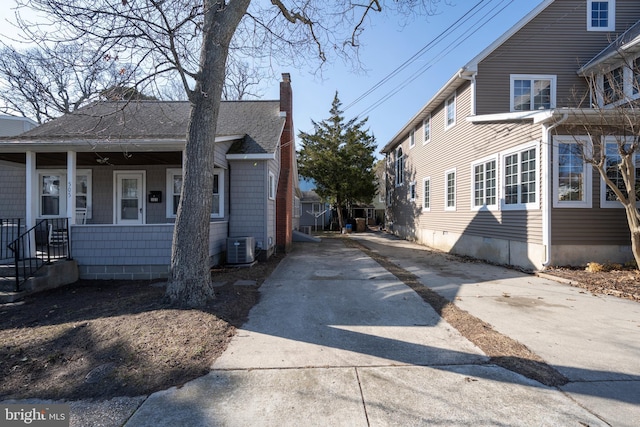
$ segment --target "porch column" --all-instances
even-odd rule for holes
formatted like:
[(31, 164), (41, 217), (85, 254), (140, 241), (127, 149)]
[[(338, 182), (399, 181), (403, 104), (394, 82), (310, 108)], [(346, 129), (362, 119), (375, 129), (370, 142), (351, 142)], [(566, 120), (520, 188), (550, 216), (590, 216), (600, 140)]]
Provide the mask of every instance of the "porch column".
[(66, 187), (67, 203), (66, 202), (67, 210), (66, 217), (69, 218), (69, 224), (74, 225), (76, 224), (76, 217), (75, 213), (76, 209), (76, 179), (77, 161), (76, 152), (68, 151), (67, 154), (67, 183)]
[[(38, 208), (39, 186), (36, 168), (36, 153), (31, 151), (26, 151), (26, 158), (25, 170), (26, 176), (26, 196), (25, 219), (25, 231), (30, 229), (35, 226), (38, 213)], [(32, 252), (29, 256), (34, 257), (36, 248), (35, 241), (35, 234), (32, 233), (30, 238), (32, 239), (30, 246)]]

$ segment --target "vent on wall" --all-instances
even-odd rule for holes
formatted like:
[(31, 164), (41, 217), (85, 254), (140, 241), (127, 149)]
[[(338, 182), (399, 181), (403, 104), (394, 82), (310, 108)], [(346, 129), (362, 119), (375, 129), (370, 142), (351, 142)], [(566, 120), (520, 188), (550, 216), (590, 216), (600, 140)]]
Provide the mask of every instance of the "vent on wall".
[(243, 264), (252, 263), (254, 260), (255, 237), (235, 237), (233, 238), (227, 238), (227, 263), (232, 264)]

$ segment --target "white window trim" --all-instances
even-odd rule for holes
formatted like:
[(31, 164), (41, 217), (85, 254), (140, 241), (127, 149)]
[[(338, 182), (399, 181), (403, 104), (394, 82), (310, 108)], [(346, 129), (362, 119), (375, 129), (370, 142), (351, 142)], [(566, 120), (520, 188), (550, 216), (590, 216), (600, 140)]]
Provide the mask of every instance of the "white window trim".
[[(166, 218), (176, 218), (176, 216), (173, 212), (173, 175), (182, 175), (182, 168), (166, 168), (166, 194), (165, 198)], [(210, 218), (224, 218), (225, 212), (225, 185), (224, 181), (225, 171), (221, 168), (214, 168), (214, 175), (218, 175), (218, 181), (220, 196), (220, 214), (210, 214)]]
[(173, 212), (173, 179), (174, 175), (182, 175), (182, 168), (167, 168), (166, 173), (166, 194), (165, 198), (166, 212), (166, 218), (174, 218), (177, 216)]
[[(500, 152), (499, 156), (500, 166), (499, 174), (500, 178), (500, 189), (499, 193), (500, 203), (500, 210), (536, 210), (540, 209), (540, 147), (538, 141), (525, 144)], [(506, 195), (505, 190), (505, 180), (506, 176), (504, 169), (506, 165), (505, 162), (505, 157), (514, 154), (526, 151), (533, 148), (536, 150), (536, 178), (535, 182), (536, 194), (536, 198), (535, 202), (529, 203), (505, 204), (505, 199)], [(520, 158), (519, 160), (518, 174), (520, 178)]]
[(413, 129), (410, 131), (409, 138), (409, 147), (410, 149), (414, 147), (415, 147), (415, 129)]
[[(405, 158), (404, 149), (403, 151), (401, 146), (396, 149), (395, 156), (394, 168), (395, 174), (394, 172), (395, 180), (395, 186), (398, 187), (402, 186), (404, 184)], [(399, 163), (402, 158), (402, 171), (399, 170)], [(402, 152), (401, 156), (397, 153)]]
[[(495, 154), (478, 160), (472, 163), (470, 168), (471, 186), (470, 190), (471, 196), (470, 205), (472, 211), (486, 210), (495, 211), (499, 210), (499, 203), (500, 196), (499, 191), (500, 181), (499, 177), (500, 173), (500, 165), (498, 155)], [(487, 163), (491, 161), (495, 161), (496, 167), (496, 175), (495, 179), (496, 183), (496, 194), (495, 198), (496, 200), (495, 204), (489, 205), (484, 204), (482, 205), (475, 205), (475, 166)], [(485, 189), (485, 200), (486, 198), (486, 187)]]
[[(423, 192), (422, 211), (425, 212), (429, 212), (431, 209), (431, 195), (432, 191), (431, 182), (431, 177), (426, 177), (424, 178), (423, 179), (423, 188), (422, 186)], [(425, 196), (426, 183), (429, 183), (429, 197)], [(429, 206), (424, 206), (428, 203)]]
[[(447, 130), (455, 126), (457, 118), (457, 97), (455, 93), (445, 100), (444, 107), (444, 129)], [(453, 121), (450, 125), (448, 122), (448, 105), (453, 104)]]
[(592, 6), (593, 2), (599, 0), (587, 0), (587, 17), (586, 15), (587, 23), (587, 31), (601, 31), (606, 32), (615, 31), (615, 20), (615, 10), (616, 12), (615, 0), (608, 0), (608, 11), (609, 19), (607, 27), (596, 27), (592, 26), (592, 19), (591, 21), (592, 13)]
[(269, 170), (268, 175), (268, 199), (271, 200), (275, 200), (276, 196), (276, 183), (275, 174)]
[[(600, 207), (608, 209), (620, 209), (625, 208), (620, 201), (610, 201), (606, 200), (606, 195), (607, 185), (602, 177), (599, 177), (600, 185)], [(613, 136), (605, 137), (603, 148), (606, 148), (606, 144), (611, 143), (617, 144), (617, 139)], [(636, 167), (635, 162), (639, 155), (638, 153), (635, 153), (634, 160), (634, 164)], [(629, 137), (629, 143), (633, 143), (633, 137)], [(636, 205), (640, 207), (640, 201), (637, 201)]]
[[(452, 168), (445, 171), (444, 176), (444, 211), (457, 211), (457, 177), (456, 168)], [(453, 173), (454, 177), (453, 196), (453, 206), (448, 206), (448, 175)]]
[[(598, 104), (600, 107), (620, 105), (640, 98), (640, 90), (634, 94), (634, 71), (633, 66), (629, 66), (624, 60), (623, 63), (612, 66), (605, 71), (597, 75), (596, 80), (597, 93), (596, 96)], [(622, 68), (623, 72), (623, 96), (618, 100), (612, 103), (606, 104), (604, 102), (604, 90), (605, 76), (611, 73), (618, 68)], [(640, 66), (640, 56), (631, 60), (631, 65), (636, 60)]]
[[(69, 198), (67, 186), (67, 169), (37, 169), (36, 171), (38, 179), (38, 198), (37, 202), (38, 206), (38, 218), (52, 218), (67, 217), (67, 199)], [(42, 191), (41, 184), (43, 175), (60, 175), (59, 214), (57, 215), (42, 215)], [(92, 219), (92, 169), (76, 169), (76, 182), (78, 176), (87, 176), (87, 210), (86, 219)], [(77, 197), (77, 192), (74, 191), (73, 197)]]
[[(556, 108), (557, 82), (557, 75), (548, 75), (526, 74), (511, 74), (510, 77), (510, 111), (515, 113), (514, 96), (514, 84), (516, 80), (528, 80), (532, 81), (537, 80), (550, 80), (551, 84), (550, 105), (550, 109)], [(534, 110), (525, 110), (528, 111), (536, 111)]]
[[(425, 145), (431, 141), (431, 130), (432, 132), (431, 125), (431, 114), (430, 112), (426, 119), (424, 119), (423, 124), (423, 145)], [(429, 130), (429, 135), (427, 138), (426, 131), (427, 127)]]
[(553, 137), (553, 208), (591, 208), (593, 196), (592, 187), (592, 171), (593, 167), (583, 159), (583, 176), (584, 200), (580, 201), (563, 201), (559, 200), (559, 143), (577, 144), (579, 140), (587, 150), (591, 150), (592, 144), (589, 136), (584, 135), (578, 136), (562, 135)]
[(409, 201), (414, 202), (416, 201), (418, 197), (417, 188), (417, 182), (412, 180), (409, 184), (409, 192), (408, 190)]

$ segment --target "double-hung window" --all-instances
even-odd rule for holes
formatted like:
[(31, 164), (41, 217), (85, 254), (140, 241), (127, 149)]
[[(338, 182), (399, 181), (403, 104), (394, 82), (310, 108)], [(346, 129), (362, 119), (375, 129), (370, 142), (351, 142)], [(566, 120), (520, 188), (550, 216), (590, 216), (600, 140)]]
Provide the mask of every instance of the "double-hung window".
[(415, 145), (415, 129), (412, 129), (409, 136), (409, 148), (413, 148)]
[(417, 198), (417, 192), (416, 183), (417, 182), (413, 181), (409, 183), (409, 197), (410, 201), (415, 201)]
[(423, 122), (423, 144), (427, 144), (430, 140), (431, 136), (431, 116), (429, 113), (429, 115)]
[[(604, 149), (606, 160), (605, 165), (608, 178), (611, 180), (624, 195), (628, 195), (622, 174), (618, 166), (622, 160), (618, 149), (618, 145), (623, 143), (622, 137), (607, 137), (605, 140)], [(609, 207), (618, 208), (622, 207), (614, 191), (601, 179), (601, 207)], [(636, 200), (640, 199), (640, 152), (636, 151), (633, 155), (633, 159), (635, 175), (635, 182)], [(633, 142), (630, 139), (629, 143)]]
[(538, 177), (537, 146), (527, 146), (508, 152), (503, 153), (501, 162), (503, 174), (502, 178), (503, 188), (502, 209), (523, 209), (536, 208), (539, 206), (538, 199)]
[(430, 210), (431, 190), (431, 181), (430, 177), (427, 177), (423, 179), (423, 198), (422, 207), (423, 211), (428, 211)]
[[(38, 170), (39, 186), (39, 215), (42, 217), (67, 217), (67, 210), (66, 171), (60, 170)], [(76, 172), (76, 186), (74, 195), (77, 208), (87, 208), (87, 218), (91, 218), (92, 177), (91, 170), (78, 169)]]
[(608, 0), (604, 1), (600, 0), (587, 0), (587, 31), (615, 31), (615, 0)]
[(511, 111), (526, 111), (550, 109), (555, 108), (556, 104), (556, 76), (548, 75), (511, 75)]
[(276, 196), (276, 180), (275, 175), (273, 172), (269, 172), (268, 177), (268, 198), (272, 200), (275, 200)]
[(454, 126), (456, 122), (456, 95), (455, 93), (445, 101), (445, 129), (448, 129)]
[(584, 161), (583, 153), (591, 151), (591, 143), (588, 136), (555, 136), (553, 140), (553, 171), (554, 207), (579, 207), (590, 208), (592, 204), (592, 191), (591, 186), (592, 169), (591, 165)]
[(402, 147), (399, 147), (396, 152), (395, 171), (395, 186), (401, 186), (404, 182), (404, 156), (403, 152)]
[(618, 66), (598, 75), (598, 89), (597, 94), (599, 105), (604, 106), (612, 104), (619, 104), (622, 102), (640, 98), (640, 58), (636, 58), (629, 63)]
[(492, 209), (497, 209), (497, 161), (496, 157), (480, 160), (472, 165), (473, 191), (472, 207), (475, 209), (485, 208)]
[(456, 169), (450, 169), (445, 172), (445, 210), (456, 210)]
[[(167, 169), (166, 189), (167, 195), (166, 214), (168, 218), (175, 218), (176, 216), (181, 195), (183, 180), (182, 169), (176, 168)], [(216, 168), (214, 171), (214, 180), (212, 194), (212, 205), (210, 218), (220, 218), (224, 217), (224, 170)]]

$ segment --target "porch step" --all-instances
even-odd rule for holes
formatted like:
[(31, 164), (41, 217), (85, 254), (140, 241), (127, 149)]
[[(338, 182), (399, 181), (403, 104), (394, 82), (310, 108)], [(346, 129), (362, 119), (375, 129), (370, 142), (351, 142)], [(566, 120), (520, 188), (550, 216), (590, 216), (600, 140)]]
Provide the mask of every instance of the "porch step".
[[(74, 260), (60, 260), (48, 265), (43, 266), (36, 276), (28, 279), (22, 284), (20, 292), (15, 292), (15, 276), (6, 276), (0, 273), (0, 304), (11, 303), (18, 301), (29, 295), (47, 290), (52, 289), (76, 282), (79, 277), (77, 262)], [(16, 274), (12, 270), (11, 275)]]

